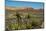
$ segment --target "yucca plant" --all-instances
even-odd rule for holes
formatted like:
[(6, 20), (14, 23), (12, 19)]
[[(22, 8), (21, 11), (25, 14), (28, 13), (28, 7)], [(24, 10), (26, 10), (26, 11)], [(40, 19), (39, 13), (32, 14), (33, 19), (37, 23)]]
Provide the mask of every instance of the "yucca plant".
[(27, 30), (28, 29), (31, 29), (32, 27), (32, 23), (30, 19), (31, 17), (29, 13), (28, 14), (26, 18), (27, 18), (26, 25)]
[(16, 14), (18, 22), (19, 23), (21, 21), (19, 21), (21, 18), (20, 14), (17, 12)]

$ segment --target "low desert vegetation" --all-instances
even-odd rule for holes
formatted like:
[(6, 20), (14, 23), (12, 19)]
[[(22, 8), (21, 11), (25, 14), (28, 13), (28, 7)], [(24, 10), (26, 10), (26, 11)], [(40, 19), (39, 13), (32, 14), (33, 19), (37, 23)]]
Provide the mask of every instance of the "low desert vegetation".
[(40, 14), (35, 13), (37, 14), (33, 13), (29, 12), (31, 13), (28, 12), (24, 13), (26, 12), (22, 13), (23, 12), (19, 13), (21, 12), (12, 12), (12, 13), (7, 11), (6, 9), (7, 12), (5, 13), (7, 13), (6, 18), (6, 29), (8, 27), (9, 30), (17, 30), (30, 29), (36, 29), (43, 28), (41, 26), (43, 23), (44, 18), (43, 14), (39, 13)]

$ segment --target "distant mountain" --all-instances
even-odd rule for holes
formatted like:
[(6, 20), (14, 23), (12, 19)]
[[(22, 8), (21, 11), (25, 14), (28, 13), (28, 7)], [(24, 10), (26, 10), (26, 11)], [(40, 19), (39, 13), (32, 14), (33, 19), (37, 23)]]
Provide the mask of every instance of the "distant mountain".
[(15, 11), (22, 12), (27, 12), (38, 13), (43, 13), (45, 11), (42, 9), (34, 9), (30, 7), (24, 7), (16, 8), (18, 7), (14, 8), (10, 7), (6, 7), (6, 11), (7, 10), (10, 12), (17, 12)]

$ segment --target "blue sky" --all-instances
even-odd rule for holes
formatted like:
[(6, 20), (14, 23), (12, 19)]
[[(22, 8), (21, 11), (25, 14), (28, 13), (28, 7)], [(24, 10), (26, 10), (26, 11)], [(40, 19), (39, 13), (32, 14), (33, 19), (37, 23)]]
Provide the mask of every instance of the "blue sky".
[(10, 6), (19, 7), (17, 6), (22, 7), (27, 7), (38, 8), (43, 8), (43, 3), (39, 2), (25, 2), (21, 1), (23, 2), (19, 1), (10, 1), (6, 0), (6, 6)]

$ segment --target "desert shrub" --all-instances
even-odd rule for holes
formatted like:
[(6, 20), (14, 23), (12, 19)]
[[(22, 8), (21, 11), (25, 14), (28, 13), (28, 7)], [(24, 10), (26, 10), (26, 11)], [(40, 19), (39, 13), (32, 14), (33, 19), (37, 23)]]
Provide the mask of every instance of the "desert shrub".
[(18, 24), (15, 24), (15, 30), (19, 29), (18, 28)]
[(26, 24), (22, 24), (21, 27), (21, 29), (26, 29)]
[(22, 29), (26, 29), (26, 24), (19, 24), (18, 28), (19, 30)]
[(32, 24), (27, 24), (26, 27), (27, 29), (31, 29), (32, 28)]
[(9, 29), (13, 30), (18, 29), (18, 24), (9, 24), (8, 27)]
[(41, 25), (43, 23), (39, 20), (41, 19), (34, 19), (32, 22), (32, 26), (37, 28), (38, 26), (38, 29)]

